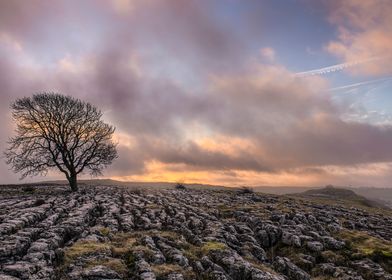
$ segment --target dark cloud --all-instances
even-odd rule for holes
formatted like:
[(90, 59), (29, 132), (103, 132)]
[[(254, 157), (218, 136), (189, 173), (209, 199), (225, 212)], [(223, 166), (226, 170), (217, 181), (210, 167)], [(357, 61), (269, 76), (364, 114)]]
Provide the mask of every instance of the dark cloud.
[[(41, 24), (47, 24), (46, 20), (52, 20), (55, 15), (55, 10), (60, 12), (62, 5), (60, 2), (58, 6), (52, 5), (50, 0), (32, 0), (26, 6), (26, 2), (22, 0), (16, 0), (14, 1), (0, 1), (0, 30), (11, 34), (16, 37), (21, 38), (29, 37), (35, 30), (36, 25)], [(48, 17), (46, 18), (42, 17), (45, 13)]]
[[(11, 181), (16, 180), (19, 176), (12, 173), (6, 165), (4, 161), (3, 153), (6, 147), (6, 144), (11, 134), (14, 127), (11, 121), (11, 114), (9, 109), (11, 101), (16, 97), (23, 96), (23, 92), (25, 91), (28, 86), (26, 83), (16, 83), (16, 77), (20, 76), (22, 73), (15, 68), (11, 60), (4, 56), (0, 56), (0, 88), (1, 92), (0, 113), (0, 150), (1, 148), (0, 176), (3, 183)], [(30, 84), (33, 86), (35, 83)]]
[[(211, 71), (216, 70), (232, 70), (240, 67), (240, 63), (244, 56), (247, 45), (243, 43), (241, 33), (235, 32), (218, 20), (213, 13), (214, 8), (214, 3), (207, 1), (199, 1), (195, 0), (185, 1), (177, 0), (155, 1), (148, 0), (146, 1), (133, 1), (134, 9), (127, 17), (120, 17), (119, 26), (122, 30), (121, 37), (122, 41), (133, 39), (135, 45), (141, 48), (146, 48), (155, 51), (159, 48), (158, 55), (165, 55), (170, 57), (173, 61), (178, 63), (185, 67), (191, 67), (192, 71), (199, 70), (198, 75), (207, 74)], [(114, 16), (118, 19), (118, 15)]]
[(212, 151), (207, 149), (192, 141), (189, 141), (179, 146), (175, 146), (165, 142), (163, 143), (154, 144), (154, 143), (145, 144), (145, 150), (151, 151), (150, 152), (151, 159), (155, 159), (161, 162), (171, 164), (184, 164), (191, 170), (228, 170), (232, 169), (266, 171), (271, 171), (264, 164), (261, 158), (244, 149), (239, 148), (238, 154), (234, 155), (229, 154), (219, 151)]
[(117, 149), (120, 156), (113, 164), (111, 168), (111, 176), (128, 176), (136, 174), (142, 174), (145, 170), (145, 165), (143, 161), (147, 159), (143, 150), (139, 149), (138, 147), (134, 148), (127, 147), (120, 144)]
[(304, 120), (302, 124), (291, 127), (286, 133), (287, 137), (283, 135), (277, 135), (265, 143), (269, 148), (269, 155), (286, 158), (290, 159), (288, 164), (296, 166), (310, 166), (314, 165), (318, 166), (329, 165), (350, 165), (364, 163), (390, 162), (392, 158), (392, 152), (389, 151), (388, 145), (392, 140), (392, 127), (379, 127), (367, 124), (359, 123), (347, 123), (335, 117), (328, 116), (324, 118), (313, 120)]

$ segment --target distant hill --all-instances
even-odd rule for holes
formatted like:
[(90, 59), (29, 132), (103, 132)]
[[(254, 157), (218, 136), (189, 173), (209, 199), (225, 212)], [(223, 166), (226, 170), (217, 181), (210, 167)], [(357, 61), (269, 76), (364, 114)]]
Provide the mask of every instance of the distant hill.
[(332, 186), (326, 186), (325, 188), (308, 190), (302, 193), (303, 195), (312, 196), (323, 197), (335, 199), (348, 199), (352, 200), (356, 199), (360, 200), (365, 198), (361, 196), (356, 194), (354, 191), (347, 189), (334, 187)]
[[(335, 188), (337, 188), (350, 190), (354, 192), (359, 195), (371, 200), (376, 201), (382, 204), (386, 205), (390, 208), (392, 208), (392, 188), (360, 187), (348, 187), (340, 186)], [(260, 192), (270, 194), (282, 195), (285, 194), (295, 194), (304, 192), (310, 190), (314, 190), (321, 189), (324, 187), (310, 187), (290, 186), (292, 187), (284, 186), (258, 186), (253, 188), (256, 192)]]
[(331, 186), (327, 186), (323, 188), (312, 189), (305, 191), (301, 193), (293, 194), (296, 196), (306, 197), (316, 199), (320, 199), (328, 201), (342, 202), (346, 203), (350, 203), (354, 205), (360, 205), (369, 207), (386, 208), (390, 208), (380, 201), (369, 199), (363, 196), (359, 195), (351, 189), (339, 188)]
[(280, 195), (287, 194), (291, 194), (303, 192), (309, 190), (319, 188), (323, 188), (321, 187), (311, 187), (293, 186), (257, 186), (253, 187), (254, 192), (259, 192), (263, 193)]

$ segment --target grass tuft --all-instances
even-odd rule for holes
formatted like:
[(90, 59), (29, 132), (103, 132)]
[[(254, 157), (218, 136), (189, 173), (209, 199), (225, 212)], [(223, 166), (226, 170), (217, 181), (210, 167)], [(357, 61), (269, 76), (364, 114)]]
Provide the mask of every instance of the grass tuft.
[(110, 233), (111, 232), (109, 228), (105, 227), (102, 228), (98, 231), (100, 232), (102, 236), (108, 237)]
[(119, 259), (110, 258), (108, 259), (97, 259), (90, 261), (86, 264), (86, 268), (88, 268), (100, 265), (104, 266), (112, 270), (117, 272), (119, 274), (124, 277), (127, 275), (128, 271), (127, 265), (125, 264), (123, 260)]
[(205, 243), (201, 246), (200, 247), (191, 245), (186, 249), (184, 253), (187, 258), (191, 260), (196, 260), (201, 258), (206, 255), (211, 251), (216, 250), (224, 250), (228, 248), (226, 244), (219, 242), (214, 241), (210, 241)]
[(346, 242), (346, 247), (350, 249), (355, 252), (351, 256), (352, 258), (359, 259), (367, 257), (378, 263), (383, 266), (385, 270), (391, 273), (392, 271), (392, 242), (371, 236), (365, 232), (361, 231), (349, 230), (345, 230), (340, 232), (337, 236), (338, 237)]
[(108, 244), (96, 242), (88, 241), (79, 241), (75, 243), (70, 247), (65, 250), (65, 258), (67, 259), (74, 260), (79, 257), (85, 255), (91, 254), (93, 253), (106, 252), (110, 250), (110, 246)]

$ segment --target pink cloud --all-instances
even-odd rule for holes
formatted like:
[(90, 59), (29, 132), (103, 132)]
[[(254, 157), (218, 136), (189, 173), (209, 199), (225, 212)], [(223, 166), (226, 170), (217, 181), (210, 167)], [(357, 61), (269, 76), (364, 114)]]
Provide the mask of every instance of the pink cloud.
[(330, 22), (338, 27), (339, 35), (337, 39), (332, 41), (327, 44), (326, 49), (331, 53), (341, 58), (345, 62), (353, 62), (376, 57), (381, 59), (358, 66), (355, 68), (350, 68), (349, 71), (354, 74), (361, 74), (380, 75), (392, 73), (392, 17), (390, 16), (392, 12), (392, 4), (388, 1), (380, 1), (366, 0), (362, 1), (348, 0), (346, 1), (333, 1), (329, 2), (330, 11)]

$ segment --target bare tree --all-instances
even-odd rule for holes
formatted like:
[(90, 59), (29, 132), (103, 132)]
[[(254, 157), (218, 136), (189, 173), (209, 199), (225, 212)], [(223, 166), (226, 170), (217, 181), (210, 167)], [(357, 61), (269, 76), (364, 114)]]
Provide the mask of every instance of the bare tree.
[(102, 112), (90, 104), (75, 98), (55, 93), (42, 93), (18, 99), (11, 105), (12, 115), (17, 125), (16, 131), (17, 135), (9, 140), (9, 146), (5, 154), (7, 161), (15, 172), (22, 172), (22, 177), (38, 175), (46, 175), (49, 169), (57, 169), (64, 173), (68, 181), (72, 191), (78, 191), (77, 175), (87, 170), (93, 175), (100, 175), (103, 168), (110, 164), (117, 156), (116, 146), (112, 139), (115, 128), (101, 121)]

